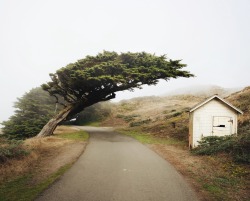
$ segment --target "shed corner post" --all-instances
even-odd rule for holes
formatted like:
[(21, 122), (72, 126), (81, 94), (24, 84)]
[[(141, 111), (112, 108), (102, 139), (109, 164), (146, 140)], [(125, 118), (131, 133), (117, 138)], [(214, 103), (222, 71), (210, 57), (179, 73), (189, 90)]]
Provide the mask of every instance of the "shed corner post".
[(193, 112), (189, 112), (189, 149), (190, 151), (193, 147)]

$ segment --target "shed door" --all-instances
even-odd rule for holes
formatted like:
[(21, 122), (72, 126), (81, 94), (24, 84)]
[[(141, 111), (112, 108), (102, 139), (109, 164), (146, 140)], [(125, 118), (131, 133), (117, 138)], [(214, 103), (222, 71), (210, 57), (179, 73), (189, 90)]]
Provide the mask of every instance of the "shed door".
[(214, 116), (213, 119), (213, 135), (218, 136), (230, 135), (232, 134), (231, 129), (232, 131), (232, 125), (233, 121), (231, 117), (224, 117), (218, 116)]

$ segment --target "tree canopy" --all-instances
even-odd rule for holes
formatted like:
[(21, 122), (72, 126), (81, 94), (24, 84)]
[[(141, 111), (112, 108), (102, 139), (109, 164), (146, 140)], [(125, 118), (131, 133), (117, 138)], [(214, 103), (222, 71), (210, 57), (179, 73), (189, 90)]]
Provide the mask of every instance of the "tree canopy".
[[(181, 60), (175, 60), (167, 59), (166, 55), (158, 56), (144, 52), (138, 53), (120, 53), (104, 51), (95, 56), (89, 56), (74, 63), (72, 63), (56, 71), (56, 73), (50, 74), (51, 81), (42, 85), (42, 88), (48, 92), (57, 99), (57, 102), (63, 105), (75, 105), (66, 117), (70, 118), (74, 115), (80, 112), (86, 107), (98, 102), (108, 100), (115, 98), (115, 91), (132, 90), (135, 88), (141, 88), (141, 86), (145, 84), (149, 85), (153, 85), (157, 84), (159, 79), (163, 79), (167, 81), (171, 78), (186, 77), (190, 77), (194, 76), (190, 72), (182, 70), (186, 65), (181, 63)], [(59, 97), (63, 97), (63, 101), (59, 102)]]
[[(59, 123), (64, 120), (69, 120), (85, 108), (101, 101), (106, 101), (115, 98), (115, 91), (132, 90), (135, 88), (141, 88), (144, 84), (149, 85), (153, 85), (157, 84), (159, 79), (163, 79), (167, 81), (171, 78), (186, 77), (190, 77), (194, 76), (190, 72), (182, 70), (186, 65), (181, 63), (181, 60), (175, 60), (167, 59), (165, 55), (161, 56), (158, 56), (144, 52), (136, 53), (120, 53), (104, 51), (95, 56), (86, 56), (85, 58), (70, 64), (56, 71), (56, 73), (50, 74), (51, 81), (42, 85), (42, 88), (50, 93), (50, 95), (55, 97), (58, 103), (66, 107), (50, 120), (43, 128), (37, 136), (40, 137), (51, 135)], [(62, 98), (60, 102), (60, 97)]]

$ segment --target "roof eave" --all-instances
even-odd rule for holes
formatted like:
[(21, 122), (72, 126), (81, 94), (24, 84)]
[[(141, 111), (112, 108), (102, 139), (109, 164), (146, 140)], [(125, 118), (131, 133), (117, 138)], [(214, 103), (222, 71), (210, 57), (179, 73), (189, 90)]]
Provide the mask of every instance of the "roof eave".
[(239, 109), (235, 107), (223, 99), (216, 95), (215, 95), (211, 97), (199, 104), (193, 108), (189, 111), (190, 113), (196, 110), (207, 103), (216, 98), (223, 102), (223, 103), (227, 105), (236, 111), (238, 112), (236, 113), (243, 114), (243, 112)]

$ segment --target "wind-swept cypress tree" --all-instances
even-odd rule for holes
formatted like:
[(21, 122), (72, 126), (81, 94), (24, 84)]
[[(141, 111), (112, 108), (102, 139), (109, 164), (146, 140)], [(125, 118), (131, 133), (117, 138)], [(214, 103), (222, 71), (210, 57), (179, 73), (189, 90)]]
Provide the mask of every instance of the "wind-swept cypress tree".
[[(136, 53), (119, 53), (105, 51), (95, 56), (88, 56), (85, 58), (69, 65), (58, 70), (54, 74), (50, 74), (51, 81), (41, 86), (44, 90), (49, 92), (51, 96), (54, 96), (59, 104), (64, 105), (64, 108), (45, 125), (38, 135), (38, 137), (51, 135), (57, 126), (61, 121), (69, 119), (87, 107), (101, 101), (106, 101), (115, 98), (115, 92), (126, 90), (132, 90), (135, 88), (141, 88), (142, 85), (153, 85), (157, 84), (159, 79), (163, 79), (167, 81), (171, 78), (186, 77), (190, 77), (194, 76), (190, 72), (181, 70), (187, 65), (180, 63), (180, 60), (173, 60), (167, 59), (165, 55), (161, 56), (158, 56), (144, 52)], [(63, 102), (58, 99), (63, 96)]]

